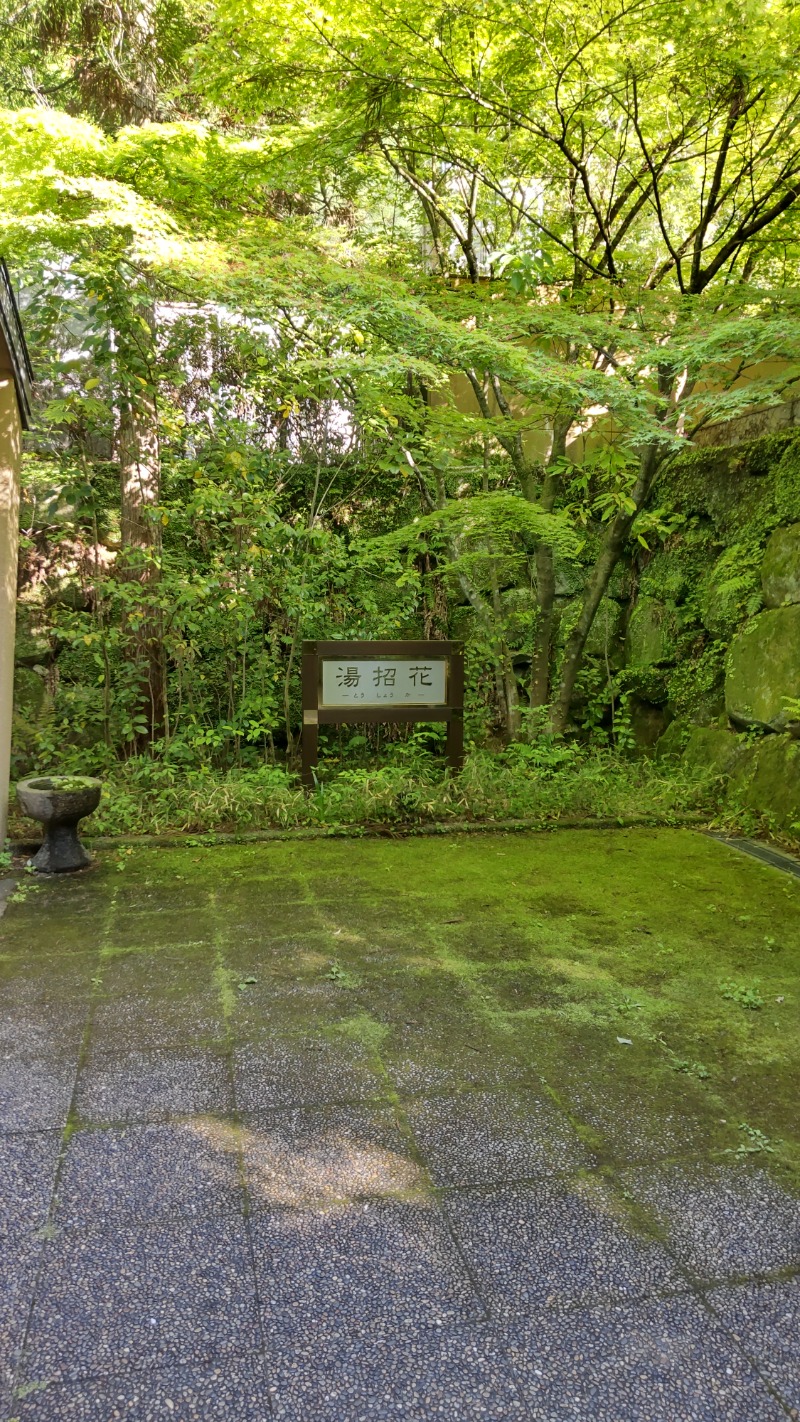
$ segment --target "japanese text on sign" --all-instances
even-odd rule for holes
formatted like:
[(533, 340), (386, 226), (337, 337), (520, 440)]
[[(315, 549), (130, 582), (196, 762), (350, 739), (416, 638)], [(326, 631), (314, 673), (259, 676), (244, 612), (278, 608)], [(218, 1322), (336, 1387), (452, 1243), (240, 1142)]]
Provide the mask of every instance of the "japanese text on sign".
[(445, 705), (447, 700), (447, 662), (444, 658), (363, 660), (354, 658), (339, 660), (324, 658), (322, 662), (320, 706), (325, 707), (400, 705)]

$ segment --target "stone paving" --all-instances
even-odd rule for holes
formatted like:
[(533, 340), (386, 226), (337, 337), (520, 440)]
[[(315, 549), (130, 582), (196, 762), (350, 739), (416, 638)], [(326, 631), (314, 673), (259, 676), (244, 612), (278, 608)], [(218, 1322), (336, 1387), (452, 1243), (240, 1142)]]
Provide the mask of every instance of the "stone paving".
[[(622, 1114), (591, 1062), (571, 1057), (555, 1082), (530, 1034), (518, 1038), (488, 1000), (429, 953), (431, 904), (424, 897), (425, 859), (436, 847), (419, 844), (417, 881), (389, 843), (368, 850), (386, 857), (378, 882), (358, 872), (363, 845), (317, 844), (142, 852), (42, 886), (7, 911), (0, 927), (0, 1413), (1, 1422), (268, 1422), (771, 1422), (800, 1415), (800, 1210), (797, 1199), (760, 1166), (717, 1148), (716, 1126), (690, 1088), (653, 1100), (628, 1081)], [(484, 933), (497, 1004), (504, 992), (490, 904), (449, 918), (473, 957)]]

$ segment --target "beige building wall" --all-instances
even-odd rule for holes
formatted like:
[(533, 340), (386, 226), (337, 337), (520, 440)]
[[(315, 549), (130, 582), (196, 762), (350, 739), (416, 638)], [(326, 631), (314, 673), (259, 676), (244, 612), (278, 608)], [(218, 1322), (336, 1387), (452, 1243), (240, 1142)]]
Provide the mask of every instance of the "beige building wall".
[(6, 366), (4, 345), (0, 338), (0, 849), (6, 843), (13, 697), (18, 548), (19, 478), (21, 459), (21, 425), (13, 377)]

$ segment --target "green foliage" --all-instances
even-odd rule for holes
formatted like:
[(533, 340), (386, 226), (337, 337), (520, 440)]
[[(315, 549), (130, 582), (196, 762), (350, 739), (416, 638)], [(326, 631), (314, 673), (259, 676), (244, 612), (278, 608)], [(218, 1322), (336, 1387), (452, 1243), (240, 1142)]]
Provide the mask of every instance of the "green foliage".
[[(636, 694), (689, 712), (718, 692), (722, 641), (757, 607), (759, 550), (798, 495), (797, 439), (777, 435), (730, 456), (715, 450), (686, 452), (687, 435), (780, 397), (800, 372), (796, 277), (797, 17), (739, 0), (686, 10), (606, 7), (467, 4), (444, 19), (421, 4), (334, 3), (321, 17), (288, 0), (213, 0), (205, 9), (168, 0), (130, 7), (32, 2), (0, 36), (6, 108), (0, 111), (0, 241), (15, 271), (38, 375), (37, 426), (23, 476), (20, 650), (25, 676), (15, 730), (15, 775), (56, 766), (110, 777), (120, 794), (115, 814), (138, 822), (146, 778), (170, 825), (181, 820), (179, 787), (209, 775), (219, 805), (208, 817), (259, 815), (248, 796), (269, 784), (278, 823), (298, 815), (292, 777), (300, 728), (299, 657), (303, 638), (466, 636), (467, 734), (479, 753), (512, 740), (521, 748), (490, 761), (499, 800), (529, 804), (524, 771), (554, 791), (570, 773), (584, 789), (603, 772), (540, 734), (544, 707), (572, 675), (564, 647), (594, 574), (605, 592), (568, 699), (577, 736), (633, 754)], [(440, 733), (423, 727), (412, 733), (341, 735), (329, 751), (337, 770), (307, 807), (324, 818), (428, 816), (457, 792), (432, 769)], [(671, 632), (651, 664), (625, 671), (622, 647), (639, 623), (612, 579), (620, 554)], [(551, 616), (546, 591), (554, 559), (578, 596)], [(495, 805), (475, 767), (459, 783), (468, 806)], [(379, 772), (364, 770), (365, 751), (384, 759)]]
[[(660, 823), (708, 806), (708, 789), (699, 778), (645, 761), (635, 761), (545, 740), (540, 746), (513, 745), (499, 755), (474, 751), (456, 778), (443, 771), (439, 758), (419, 748), (386, 765), (364, 764), (343, 768), (321, 761), (320, 777), (314, 792), (306, 796), (295, 777), (277, 765), (221, 771), (138, 756), (108, 769), (101, 806), (85, 824), (87, 834), (163, 833), (176, 830), (198, 834), (220, 831), (339, 827), (381, 824), (408, 827), (438, 823), (521, 821), (547, 822), (575, 818), (599, 818), (616, 824), (650, 818)], [(27, 828), (17, 812), (11, 827), (22, 837)]]
[(754, 1155), (775, 1153), (775, 1146), (769, 1137), (760, 1128), (752, 1126), (746, 1122), (741, 1122), (738, 1128), (744, 1138), (735, 1149), (731, 1148), (727, 1153), (734, 1154), (738, 1157), (746, 1157)]
[(757, 1011), (764, 1007), (764, 999), (759, 990), (758, 982), (750, 984), (738, 983), (732, 980), (726, 980), (720, 983), (720, 994), (725, 999), (731, 1001), (748, 1010)]

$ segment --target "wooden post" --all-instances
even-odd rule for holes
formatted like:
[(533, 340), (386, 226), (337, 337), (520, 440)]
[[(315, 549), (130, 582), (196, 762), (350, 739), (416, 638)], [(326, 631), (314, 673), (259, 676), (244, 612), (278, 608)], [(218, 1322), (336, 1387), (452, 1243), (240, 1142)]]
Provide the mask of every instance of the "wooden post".
[(301, 745), (302, 783), (307, 790), (314, 787), (314, 772), (318, 759), (318, 743), (319, 739), (318, 716), (319, 689), (318, 682), (318, 662), (315, 642), (307, 642), (303, 644), (302, 663), (302, 713), (303, 719)]
[(464, 654), (462, 648), (453, 649), (450, 660), (450, 676), (448, 692), (448, 699), (451, 709), (450, 718), (447, 724), (446, 750), (450, 768), (454, 773), (462, 769), (464, 756), (464, 730), (463, 713), (464, 691)]

